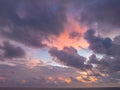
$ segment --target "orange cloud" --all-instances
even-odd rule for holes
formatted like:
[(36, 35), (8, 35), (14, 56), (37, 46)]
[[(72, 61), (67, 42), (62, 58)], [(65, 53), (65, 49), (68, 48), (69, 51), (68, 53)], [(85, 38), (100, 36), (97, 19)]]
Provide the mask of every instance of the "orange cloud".
[(50, 77), (47, 77), (48, 81), (54, 81), (54, 78), (52, 76), (48, 76)]
[(98, 79), (94, 76), (77, 76), (76, 78), (77, 80), (82, 82), (85, 83), (92, 83), (97, 81)]
[(58, 77), (58, 80), (68, 83), (68, 84), (72, 82), (72, 80), (70, 78)]
[[(61, 33), (60, 36), (57, 37), (53, 36), (50, 38), (51, 43), (50, 41), (50, 43), (46, 41), (43, 43), (46, 43), (48, 46), (53, 47), (57, 47), (59, 49), (63, 49), (65, 46), (70, 47), (71, 46), (77, 49), (81, 47), (85, 48), (88, 47), (88, 43), (85, 41), (83, 37), (84, 37), (84, 33), (86, 32), (87, 28), (80, 25), (78, 21), (77, 21), (72, 17), (69, 16), (68, 21), (69, 22), (64, 25), (64, 32)], [(71, 39), (70, 37), (70, 33), (72, 32), (75, 32), (80, 33), (80, 37), (75, 39)]]
[(96, 77), (92, 76), (89, 78), (90, 82), (96, 82), (98, 79)]
[(74, 77), (77, 78), (75, 79), (84, 83), (92, 83), (97, 81), (98, 79), (98, 78), (94, 76), (90, 76), (88, 75), (92, 73), (90, 71), (84, 72), (86, 71), (80, 71), (82, 72), (77, 72), (81, 75)]
[(27, 63), (27, 66), (31, 68), (33, 68), (37, 66), (40, 66), (45, 65), (44, 62), (37, 59), (31, 59), (33, 60), (29, 60)]
[(46, 80), (54, 82), (60, 81), (64, 82), (68, 84), (72, 82), (73, 81), (69, 78), (61, 77), (54, 77), (50, 76), (46, 78), (48, 79)]

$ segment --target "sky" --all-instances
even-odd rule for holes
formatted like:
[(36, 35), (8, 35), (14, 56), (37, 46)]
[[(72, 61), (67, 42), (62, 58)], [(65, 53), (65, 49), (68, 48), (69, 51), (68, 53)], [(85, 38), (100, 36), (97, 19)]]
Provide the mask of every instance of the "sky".
[(59, 87), (72, 87), (70, 88), (77, 87), (120, 87), (120, 16), (120, 1), (118, 0), (0, 0), (0, 73), (0, 87), (45, 87), (49, 88), (54, 87), (58, 88)]

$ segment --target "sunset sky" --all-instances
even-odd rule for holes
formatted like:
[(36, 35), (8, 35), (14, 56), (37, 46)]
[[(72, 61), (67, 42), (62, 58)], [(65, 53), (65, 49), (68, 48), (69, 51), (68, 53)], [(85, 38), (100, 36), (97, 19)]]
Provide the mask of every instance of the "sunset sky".
[(0, 87), (48, 87), (46, 88), (55, 87), (115, 87), (120, 87), (120, 0), (0, 0)]

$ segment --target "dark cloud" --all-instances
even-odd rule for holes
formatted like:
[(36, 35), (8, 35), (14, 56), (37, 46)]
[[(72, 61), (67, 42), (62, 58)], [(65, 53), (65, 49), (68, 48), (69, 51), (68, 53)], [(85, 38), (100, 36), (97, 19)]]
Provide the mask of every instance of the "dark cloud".
[[(94, 68), (97, 68), (99, 72), (100, 71), (100, 72), (103, 72), (110, 67), (110, 63), (109, 60), (111, 58), (107, 59), (107, 57), (104, 57), (104, 58), (100, 59), (96, 57), (96, 55), (94, 54), (89, 57), (89, 59), (87, 63), (94, 65), (93, 64), (96, 65)], [(105, 72), (108, 73), (108, 71)], [(96, 73), (95, 73), (96, 74)], [(98, 74), (99, 74), (99, 73)], [(96, 75), (95, 75), (96, 76)]]
[(91, 29), (89, 30), (85, 33), (85, 38), (88, 42), (89, 44), (89, 48), (95, 52), (95, 53), (104, 54), (116, 57), (117, 56), (119, 56), (120, 50), (120, 45), (114, 44), (113, 42), (109, 37), (103, 38), (101, 36), (97, 36), (95, 35), (95, 31)]
[(110, 48), (112, 45), (112, 40), (111, 39), (107, 37), (108, 38), (103, 38), (99, 36), (95, 36), (95, 31), (91, 29), (89, 30), (85, 33), (85, 38), (88, 42), (89, 44), (90, 42), (89, 48), (94, 51), (94, 52), (104, 54), (102, 53), (109, 54), (110, 52)]
[(89, 59), (88, 63), (89, 63), (92, 64), (90, 63), (94, 64), (98, 64), (99, 62), (96, 56), (96, 54), (95, 56), (94, 54), (90, 56)]
[(37, 0), (33, 2), (32, 0), (25, 0), (27, 1), (22, 0), (14, 1), (16, 0), (9, 1), (5, 1), (1, 0), (0, 3), (1, 7), (0, 12), (0, 24), (3, 28), (7, 26), (10, 29), (7, 31), (3, 29), (1, 32), (2, 35), (13, 40), (20, 42), (26, 45), (37, 47), (42, 47), (47, 46), (42, 43), (43, 40), (48, 39), (49, 36), (52, 35), (58, 35), (62, 32), (64, 23), (66, 22), (66, 12), (65, 7), (55, 1), (48, 2), (50, 1), (47, 0), (41, 1)]
[(2, 6), (0, 7), (2, 7), (1, 14), (3, 14), (4, 19), (6, 19), (11, 20), (13, 24), (20, 26), (28, 26), (36, 30), (38, 30), (38, 29), (43, 32), (48, 33), (58, 34), (62, 28), (63, 23), (62, 23), (65, 19), (65, 12), (64, 7), (62, 7), (58, 4), (54, 2), (51, 2), (51, 3), (46, 0), (44, 1), (39, 1), (37, 0), (33, 2), (32, 0), (28, 0), (24, 1), (25, 0), (20, 0), (16, 2), (15, 0), (11, 1), (4, 1), (2, 0), (1, 2)]
[[(93, 68), (93, 74), (92, 72), (93, 76), (102, 77), (106, 77), (107, 75), (110, 79), (111, 77), (114, 79), (116, 78), (112, 76), (115, 75), (113, 76), (119, 75), (116, 73), (120, 71), (120, 61), (119, 60), (120, 58), (112, 58), (108, 56), (104, 56), (104, 57), (100, 59), (96, 57), (97, 56), (93, 54), (93, 55), (90, 56), (88, 62), (87, 63), (94, 65), (95, 65)], [(105, 74), (104, 76), (102, 75)]]
[(99, 60), (96, 56), (96, 54), (95, 56), (94, 54), (90, 56), (89, 59), (88, 63), (91, 64), (93, 64), (102, 65), (103, 67), (107, 66), (108, 68), (109, 64), (107, 60), (106, 62), (106, 58), (103, 58)]
[(3, 43), (3, 47), (1, 44), (0, 49), (0, 50), (4, 51), (3, 52), (1, 56), (1, 57), (6, 58), (11, 58), (9, 59), (16, 58), (20, 58), (25, 57), (26, 53), (25, 52), (21, 47), (17, 47), (11, 44), (10, 42), (6, 41)]
[[(31, 47), (42, 48), (47, 46), (48, 45), (44, 44), (44, 40), (48, 40), (49, 42), (49, 38), (54, 35), (54, 36), (58, 36), (63, 32), (65, 23), (66, 23), (68, 14), (74, 15), (76, 16), (74, 19), (79, 21), (81, 25), (85, 25), (89, 27), (99, 28), (95, 31), (101, 30), (105, 30), (104, 31), (100, 31), (100, 33), (108, 33), (108, 35), (110, 31), (119, 30), (115, 28), (120, 28), (120, 8), (120, 1), (118, 0), (83, 0), (56, 0), (50, 0), (52, 1), (46, 0), (41, 1), (39, 0), (34, 0), (36, 1), (30, 0), (10, 0), (12, 1), (4, 0), (0, 0), (0, 37), (15, 41)], [(102, 76), (101, 73), (105, 73), (109, 74), (110, 77), (114, 78), (119, 76), (120, 66), (120, 36), (115, 37), (113, 41), (108, 37), (104, 38), (100, 36), (96, 36), (96, 32), (93, 30), (88, 30), (85, 34), (85, 39), (88, 41), (89, 45), (89, 49), (96, 53), (94, 54), (90, 56), (88, 62), (87, 62), (85, 57), (80, 56), (77, 52), (77, 50), (72, 47), (66, 47), (62, 50), (58, 50), (57, 48), (52, 48), (49, 52), (54, 59), (58, 61), (58, 62), (68, 66), (78, 68), (76, 69), (86, 70), (91, 69), (92, 73), (91, 76)], [(18, 71), (24, 68), (20, 67), (15, 69), (12, 73), (16, 72), (15, 73), (15, 75), (11, 75), (11, 81), (7, 85), (11, 84), (13, 85), (11, 82), (15, 83), (19, 79), (15, 76), (20, 75), (25, 77), (23, 79), (29, 78), (30, 81), (28, 86), (31, 86), (33, 82), (38, 85), (39, 81), (41, 81), (41, 79), (36, 80), (35, 78), (31, 78), (31, 75), (36, 76), (43, 75), (42, 81), (41, 85), (46, 85), (47, 81), (44, 75), (46, 75), (61, 74), (61, 72), (64, 76), (68, 70), (69, 74), (70, 76), (73, 71), (67, 69), (67, 70), (58, 68), (58, 70), (55, 66), (55, 69), (51, 71), (51, 69), (43, 69), (36, 67), (39, 70), (27, 70), (23, 72), (26, 73), (26, 76), (22, 75), (23, 71), (19, 72)], [(24, 50), (20, 47), (15, 46), (10, 43), (9, 41), (3, 43), (3, 45), (0, 45), (0, 59), (3, 60), (7, 58), (11, 59), (16, 58), (20, 58), (25, 57), (26, 54)], [(81, 37), (81, 34), (73, 31), (73, 32), (69, 33), (69, 38), (74, 39), (78, 38), (77, 39)], [(105, 55), (102, 59), (98, 59), (95, 54), (101, 54)], [(6, 65), (3, 72), (2, 68), (1, 70), (0, 68), (1, 72), (7, 73), (6, 69), (8, 72), (9, 68), (5, 69)], [(90, 80), (85, 78), (85, 82)], [(42, 69), (44, 71), (41, 75), (41, 73)], [(31, 73), (31, 72), (35, 72), (36, 73)], [(39, 75), (38, 73), (39, 71), (40, 73)], [(72, 79), (75, 81), (77, 80)], [(19, 85), (19, 83), (16, 84)]]
[[(48, 0), (41, 1), (37, 0), (33, 2), (32, 0), (25, 0), (27, 1), (22, 0), (14, 1), (16, 0), (9, 1), (1, 0), (0, 3), (0, 26), (2, 27), (6, 27), (6, 25), (9, 29), (8, 31), (4, 30), (1, 29), (0, 33), (4, 36), (8, 38), (22, 43), (29, 46), (38, 47), (44, 47), (46, 46), (43, 42), (48, 39), (52, 35), (59, 35), (63, 30), (64, 23), (68, 20), (66, 18), (70, 11), (71, 12), (73, 13), (76, 12), (81, 18), (80, 22), (83, 23), (89, 23), (85, 25), (87, 25), (93, 22), (93, 23), (96, 22), (101, 26), (100, 29), (102, 28), (109, 27), (109, 28), (115, 25), (119, 26), (119, 1), (117, 0), (106, 0), (102, 1), (98, 0), (91, 0), (93, 1), (87, 0), (75, 0), (77, 1), (69, 0), (70, 1), (64, 0), (56, 0), (58, 1), (52, 0), (51, 2)], [(73, 33), (70, 33), (70, 38), (76, 38), (78, 35), (79, 34), (75, 32), (71, 32)], [(111, 29), (107, 30), (103, 29), (108, 32), (112, 30)], [(80, 13), (78, 12), (79, 10), (80, 12)]]
[(85, 7), (89, 10), (86, 12), (90, 14), (88, 16), (89, 18), (93, 18), (93, 20), (95, 20), (101, 23), (111, 24), (116, 26), (117, 24), (119, 27), (120, 23), (120, 17), (119, 19), (120, 12), (119, 14), (120, 10), (120, 5), (119, 7), (120, 1), (118, 0), (106, 0), (102, 1), (98, 0), (94, 0), (90, 3), (89, 4), (89, 5)]
[(49, 52), (51, 55), (52, 56), (56, 58), (57, 58), (58, 61), (63, 63), (64, 64), (68, 66), (74, 67), (80, 69), (89, 69), (93, 67), (90, 65), (85, 64), (85, 60), (87, 59), (81, 56), (77, 53), (77, 50), (72, 47), (68, 48), (69, 47), (65, 47), (63, 50), (59, 50), (56, 48), (52, 48)]

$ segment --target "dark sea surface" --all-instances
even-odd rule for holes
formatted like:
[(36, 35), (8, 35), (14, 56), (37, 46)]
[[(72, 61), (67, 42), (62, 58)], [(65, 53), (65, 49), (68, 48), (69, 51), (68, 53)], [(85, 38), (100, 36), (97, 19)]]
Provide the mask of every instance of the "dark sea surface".
[(116, 87), (117, 88), (113, 87), (115, 88), (0, 88), (0, 90), (120, 90), (120, 88)]

